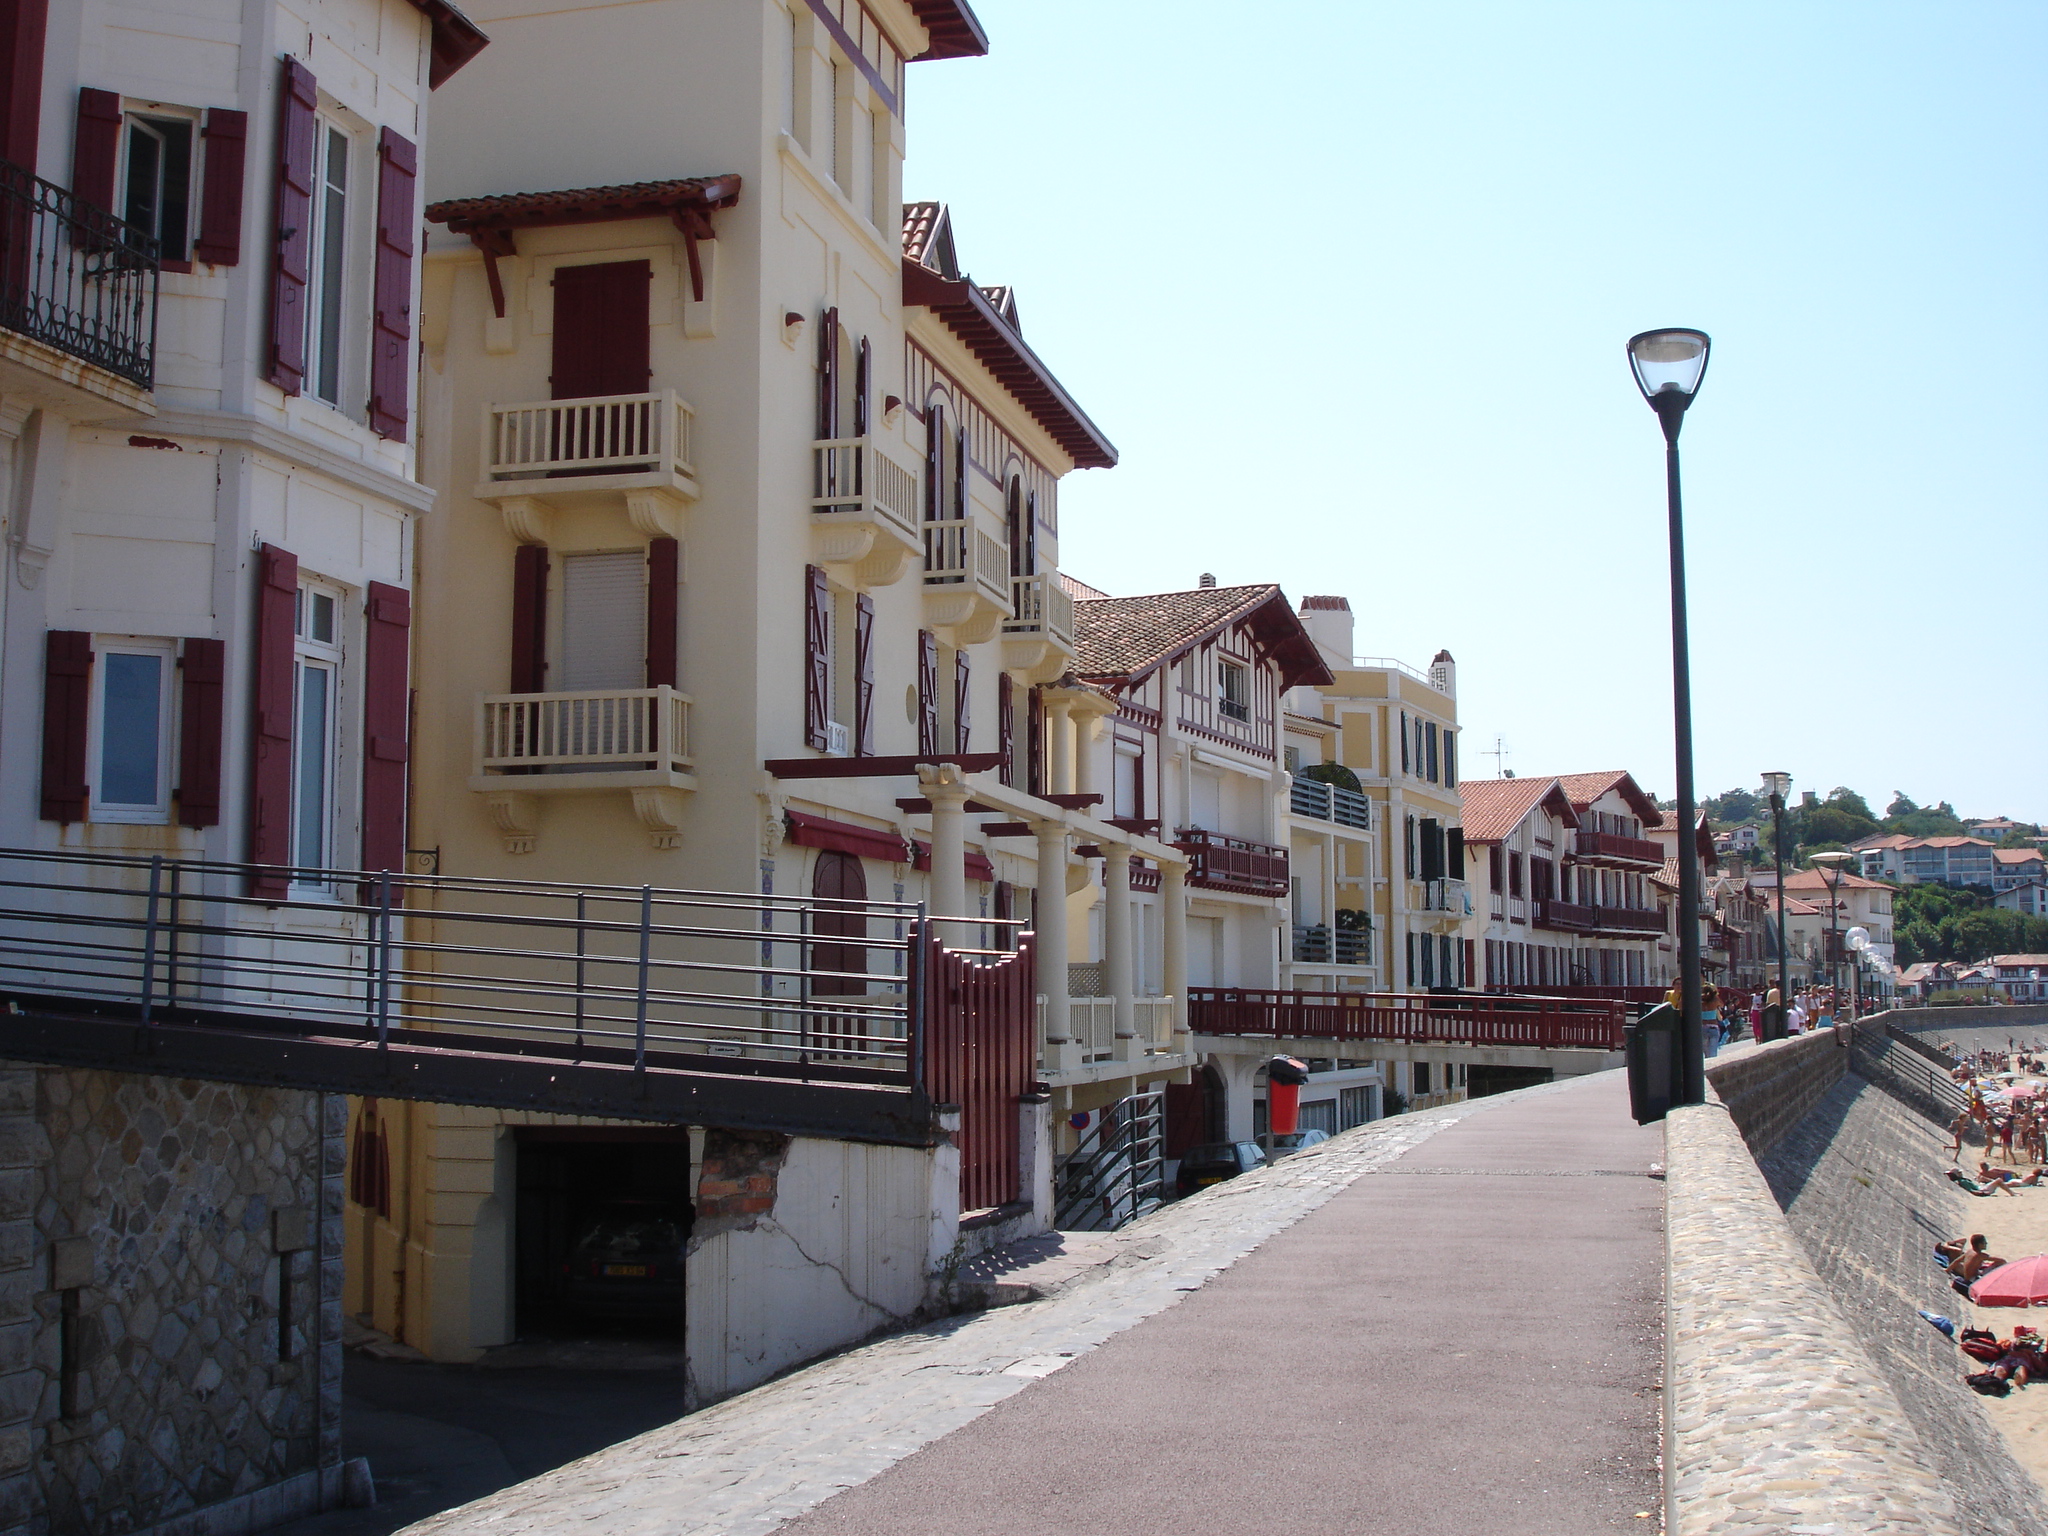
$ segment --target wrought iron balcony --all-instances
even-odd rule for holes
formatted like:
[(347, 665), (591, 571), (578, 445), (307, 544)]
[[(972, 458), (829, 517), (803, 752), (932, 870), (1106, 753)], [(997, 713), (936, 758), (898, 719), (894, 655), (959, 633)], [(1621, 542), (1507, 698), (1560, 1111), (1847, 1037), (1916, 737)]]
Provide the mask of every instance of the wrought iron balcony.
[(1187, 883), (1194, 887), (1276, 897), (1290, 892), (1288, 849), (1226, 836), (1198, 828), (1178, 829), (1175, 845), (1189, 856)]
[(1296, 776), (1290, 789), (1290, 808), (1293, 814), (1331, 821), (1338, 825), (1369, 832), (1371, 824), (1371, 803), (1362, 793), (1336, 785)]
[(10, 162), (0, 162), (0, 326), (147, 389), (152, 388), (161, 260), (156, 239), (137, 228)]

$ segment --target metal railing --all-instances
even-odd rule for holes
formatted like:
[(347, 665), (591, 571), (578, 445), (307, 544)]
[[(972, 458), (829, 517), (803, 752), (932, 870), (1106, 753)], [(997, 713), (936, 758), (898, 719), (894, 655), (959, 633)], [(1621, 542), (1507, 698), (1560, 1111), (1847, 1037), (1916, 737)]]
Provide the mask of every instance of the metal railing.
[(1371, 826), (1371, 802), (1364, 794), (1341, 786), (1296, 776), (1290, 788), (1290, 809), (1293, 814), (1325, 820), (1362, 831), (1369, 831)]
[(918, 543), (918, 477), (885, 454), (871, 436), (814, 441), (813, 446), (813, 487), (811, 504), (814, 512), (876, 516), (894, 525), (909, 542)]
[(923, 522), (925, 584), (929, 586), (975, 585), (998, 607), (1008, 604), (1010, 593), (1009, 554), (1002, 544), (966, 518)]
[(1113, 1231), (1159, 1207), (1165, 1200), (1164, 1093), (1154, 1090), (1124, 1098), (1105, 1110), (1074, 1151), (1060, 1160), (1056, 1173), (1055, 1225), (1062, 1230)]
[(671, 473), (694, 479), (691, 452), (692, 407), (671, 390), (636, 394), (485, 406), (481, 474), (485, 483), (649, 471)]
[(413, 876), (144, 857), (0, 849), (0, 994), (131, 1010), (144, 1031), (173, 1017), (224, 1013), (323, 1038), (343, 1036), (382, 1048), (404, 1035), (531, 1044), (646, 1070), (649, 1054), (736, 1058), (840, 1081), (906, 1085), (922, 1081), (922, 1038), (916, 1001), (925, 948), (922, 905), (614, 886)]
[(475, 770), (478, 774), (536, 768), (689, 770), (691, 763), (688, 696), (665, 686), (649, 689), (532, 694), (487, 695), (478, 699), (475, 744)]
[(1327, 993), (1265, 989), (1190, 988), (1190, 1029), (1197, 1034), (1431, 1042), (1486, 1045), (1621, 1049), (1627, 1008), (1623, 1003), (1532, 996), (1509, 999), (1490, 995)]
[(1394, 671), (1431, 687), (1436, 687), (1425, 672), (1395, 658), (1383, 657), (1361, 656), (1352, 658), (1351, 665), (1359, 669), (1380, 669)]
[(1292, 932), (1292, 957), (1296, 963), (1360, 965), (1370, 964), (1371, 930), (1317, 925), (1294, 925)]
[(1053, 638), (1070, 651), (1074, 643), (1074, 603), (1055, 572), (1048, 571), (1010, 578), (1012, 617), (1003, 623), (1003, 632), (1008, 635), (1042, 634)]
[(160, 275), (160, 251), (156, 238), (10, 162), (0, 161), (0, 325), (148, 389), (152, 388)]
[(1418, 882), (1422, 889), (1420, 899), (1414, 903), (1416, 910), (1471, 915), (1472, 911), (1469, 882), (1459, 879), (1439, 878)]

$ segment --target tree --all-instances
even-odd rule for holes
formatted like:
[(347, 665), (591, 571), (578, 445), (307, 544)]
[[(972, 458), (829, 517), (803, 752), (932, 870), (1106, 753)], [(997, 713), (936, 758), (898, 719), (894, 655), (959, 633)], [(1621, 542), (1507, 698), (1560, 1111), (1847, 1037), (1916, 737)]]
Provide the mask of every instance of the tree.
[(1887, 806), (1886, 813), (1887, 818), (1896, 818), (1912, 814), (1920, 808), (1901, 790), (1895, 790), (1893, 801)]
[(1875, 826), (1876, 819), (1864, 798), (1858, 793), (1844, 786), (1837, 786), (1827, 797), (1825, 804), (1838, 808)]
[(1745, 789), (1735, 788), (1701, 801), (1701, 807), (1714, 825), (1721, 827), (1758, 822), (1768, 815), (1768, 806), (1758, 794)]
[(1889, 817), (1883, 826), (1886, 831), (1913, 837), (1926, 837), (1960, 835), (1964, 830), (1963, 823), (1945, 803), (1938, 807), (1916, 810), (1901, 816)]

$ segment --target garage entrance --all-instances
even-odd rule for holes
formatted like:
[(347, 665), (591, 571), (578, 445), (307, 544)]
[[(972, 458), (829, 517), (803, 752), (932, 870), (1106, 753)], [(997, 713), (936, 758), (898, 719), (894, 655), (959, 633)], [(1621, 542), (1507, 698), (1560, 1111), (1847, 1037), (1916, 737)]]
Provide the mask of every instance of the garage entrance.
[(678, 1340), (684, 1324), (684, 1252), (694, 1211), (688, 1133), (682, 1128), (516, 1127), (517, 1191), (515, 1298), (517, 1328), (521, 1338), (569, 1333), (640, 1334)]

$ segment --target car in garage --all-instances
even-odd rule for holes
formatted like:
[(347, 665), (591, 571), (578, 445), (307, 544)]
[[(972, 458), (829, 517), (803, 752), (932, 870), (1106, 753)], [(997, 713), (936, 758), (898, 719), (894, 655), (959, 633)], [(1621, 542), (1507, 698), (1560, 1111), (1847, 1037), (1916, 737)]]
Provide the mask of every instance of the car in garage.
[(603, 1204), (573, 1244), (564, 1271), (564, 1300), (577, 1311), (606, 1316), (681, 1317), (685, 1295), (685, 1256), (690, 1220), (688, 1208), (670, 1202), (621, 1199)]
[(1183, 1196), (1266, 1165), (1266, 1156), (1255, 1141), (1242, 1141), (1199, 1145), (1189, 1148), (1181, 1157), (1176, 1178), (1176, 1193)]

